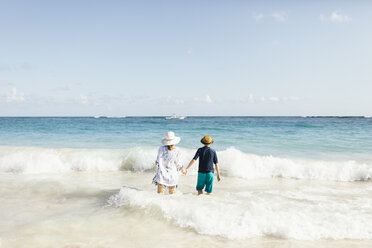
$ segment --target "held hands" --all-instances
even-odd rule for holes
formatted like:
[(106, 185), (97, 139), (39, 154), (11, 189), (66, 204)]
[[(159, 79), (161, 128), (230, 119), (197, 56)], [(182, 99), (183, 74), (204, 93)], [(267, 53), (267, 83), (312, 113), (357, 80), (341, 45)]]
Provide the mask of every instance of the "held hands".
[[(181, 171), (183, 175), (187, 175), (187, 169), (184, 169), (182, 166)], [(217, 180), (220, 181), (221, 181), (221, 177), (219, 173), (217, 175)]]

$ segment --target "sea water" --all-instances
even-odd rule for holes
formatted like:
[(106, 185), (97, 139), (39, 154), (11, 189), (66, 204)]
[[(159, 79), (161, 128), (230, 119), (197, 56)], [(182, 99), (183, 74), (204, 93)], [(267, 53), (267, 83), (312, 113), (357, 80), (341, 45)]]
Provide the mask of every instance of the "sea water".
[[(189, 117), (183, 120), (167, 120), (163, 117), (96, 118), (92, 117), (2, 117), (0, 124), (0, 247), (191, 247), (320, 247), (372, 247), (372, 119), (361, 117)], [(175, 195), (157, 195), (155, 186), (151, 184), (155, 169), (154, 163), (161, 140), (167, 131), (173, 131), (182, 138), (179, 144), (185, 167), (192, 158), (197, 148), (201, 146), (200, 139), (207, 134), (214, 138), (222, 176), (221, 182), (214, 181), (214, 196), (197, 196), (195, 191), (197, 164), (192, 167), (187, 176), (180, 176), (179, 186)]]

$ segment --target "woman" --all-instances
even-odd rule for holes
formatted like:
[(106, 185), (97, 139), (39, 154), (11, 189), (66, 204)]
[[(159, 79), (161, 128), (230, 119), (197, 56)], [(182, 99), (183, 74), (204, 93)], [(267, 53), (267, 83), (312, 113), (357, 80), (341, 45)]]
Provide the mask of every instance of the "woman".
[(167, 186), (169, 189), (169, 194), (173, 194), (178, 183), (179, 171), (180, 169), (184, 175), (186, 173), (184, 169), (181, 164), (181, 156), (180, 151), (175, 145), (179, 143), (182, 138), (175, 136), (174, 132), (168, 132), (162, 140), (163, 145), (159, 148), (156, 162), (157, 166), (156, 174), (153, 181), (158, 187), (158, 193), (163, 195)]

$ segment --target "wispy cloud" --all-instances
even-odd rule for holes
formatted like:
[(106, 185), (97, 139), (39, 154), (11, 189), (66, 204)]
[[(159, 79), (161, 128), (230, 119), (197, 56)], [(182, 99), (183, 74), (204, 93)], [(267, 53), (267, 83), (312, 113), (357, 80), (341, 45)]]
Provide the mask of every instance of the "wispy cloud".
[(300, 98), (296, 96), (292, 96), (288, 97), (283, 97), (282, 100), (287, 101), (296, 101), (300, 100)]
[(89, 98), (87, 95), (80, 95), (80, 103), (84, 105), (88, 105), (90, 103)]
[(274, 96), (264, 97), (266, 96), (262, 96), (258, 98), (259, 101), (264, 102), (280, 102), (285, 101), (283, 102), (290, 101), (296, 101), (300, 100), (300, 98), (296, 96), (288, 96), (282, 97)]
[(254, 102), (254, 97), (251, 93), (248, 98), (249, 103), (250, 102)]
[(272, 96), (268, 98), (268, 100), (274, 102), (278, 102), (280, 99), (278, 97)]
[(0, 86), (15, 86), (15, 84), (14, 83), (6, 82), (0, 82)]
[(16, 88), (12, 88), (11, 92), (8, 93), (5, 97), (5, 102), (9, 103), (14, 102), (23, 102), (25, 101), (24, 94), (22, 93), (18, 93)]
[(255, 19), (255, 21), (259, 22), (263, 20), (264, 16), (262, 13), (255, 13), (251, 16)]
[(273, 17), (275, 21), (279, 22), (283, 22), (287, 20), (288, 18), (288, 14), (285, 12), (275, 12), (271, 15), (272, 17), (272, 19)]
[(167, 104), (174, 104), (178, 105), (183, 104), (185, 103), (184, 99), (176, 97), (168, 96), (169, 97), (162, 98), (162, 101), (160, 102)]
[(343, 15), (339, 13), (336, 11), (335, 11), (331, 13), (331, 21), (336, 22), (342, 23), (346, 22), (350, 22), (352, 20), (349, 16)]
[(269, 41), (268, 46), (272, 47), (276, 47), (280, 45), (280, 42), (276, 41), (271, 41), (273, 42), (270, 42)]
[(320, 20), (322, 21), (326, 21), (327, 19), (327, 17), (323, 14), (322, 13), (319, 17)]
[(346, 15), (343, 15), (338, 12), (338, 11), (334, 11), (329, 15), (320, 14), (319, 19), (322, 21), (326, 21), (328, 20), (335, 23), (347, 23), (353, 20), (352, 19), (352, 18)]
[(70, 88), (66, 86), (61, 86), (63, 87), (58, 87), (51, 89), (50, 90), (50, 91), (55, 92), (64, 92), (72, 90)]
[(14, 64), (0, 65), (0, 71), (7, 72), (14, 72), (18, 71), (27, 70), (31, 69), (31, 67), (30, 65), (26, 63), (21, 63), (23, 64)]
[(240, 98), (240, 102), (246, 102), (253, 103), (255, 100), (254, 96), (252, 95), (254, 94), (249, 94), (248, 97), (244, 97)]
[(93, 94), (89, 93), (91, 94), (79, 94), (81, 95), (77, 98), (75, 98), (75, 103), (76, 103), (87, 106), (101, 106), (106, 105), (110, 102), (111, 102), (114, 97), (101, 96), (97, 96)]
[(207, 95), (203, 97), (196, 97), (195, 96), (194, 101), (199, 102), (208, 103), (208, 104), (213, 102), (213, 101), (209, 95)]

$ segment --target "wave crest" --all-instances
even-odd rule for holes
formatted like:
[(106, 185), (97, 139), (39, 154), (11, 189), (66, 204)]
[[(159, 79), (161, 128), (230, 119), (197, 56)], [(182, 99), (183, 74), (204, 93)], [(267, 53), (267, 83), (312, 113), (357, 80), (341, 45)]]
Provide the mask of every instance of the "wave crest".
[[(144, 171), (154, 169), (154, 163), (157, 153), (157, 148), (153, 147), (137, 147), (129, 149), (76, 149), (64, 148), (60, 149), (28, 147), (0, 147), (0, 172), (24, 174), (47, 173), (54, 173), (74, 171), (86, 171), (90, 172), (101, 171), (117, 171), (121, 170)], [(234, 148), (230, 148), (226, 150), (218, 152), (219, 160), (221, 169), (224, 175), (239, 177), (247, 179), (278, 177), (301, 179), (312, 179), (342, 181), (349, 181), (370, 180), (372, 177), (372, 165), (353, 161), (331, 161), (287, 158), (282, 158), (270, 156), (262, 156), (245, 153)], [(183, 156), (182, 163), (186, 166), (194, 154), (194, 150), (181, 148)], [(198, 165), (194, 165), (191, 170), (191, 173), (196, 173)]]
[(4, 172), (21, 174), (52, 173), (76, 171), (107, 171), (130, 170), (142, 171), (150, 169), (154, 167), (154, 163), (156, 156), (156, 150), (147, 148), (117, 149), (76, 149), (64, 148), (60, 149), (28, 147), (0, 147), (0, 172)]
[[(357, 202), (349, 206), (350, 202), (320, 201), (290, 201), (277, 195), (265, 197), (261, 195), (251, 195), (247, 198), (237, 198), (231, 193), (226, 193), (222, 197), (216, 195), (212, 197), (178, 193), (171, 196), (157, 195), (153, 193), (127, 187), (122, 187), (119, 193), (112, 195), (108, 201), (109, 205), (117, 207), (125, 206), (145, 210), (145, 214), (151, 214), (171, 221), (180, 227), (191, 228), (201, 234), (221, 236), (231, 239), (242, 239), (260, 236), (273, 236), (283, 238), (291, 238), (301, 240), (338, 239), (372, 239), (372, 224), (368, 220), (370, 213), (361, 213)], [(368, 199), (364, 204), (370, 204)]]
[(349, 181), (370, 180), (372, 177), (372, 165), (365, 164), (352, 161), (332, 161), (316, 160), (287, 158), (281, 158), (270, 156), (259, 156), (257, 155), (244, 153), (234, 148), (230, 148), (219, 153), (222, 166), (229, 165), (225, 167), (230, 175), (250, 179), (258, 178), (279, 177), (299, 179), (315, 179), (339, 181)]

